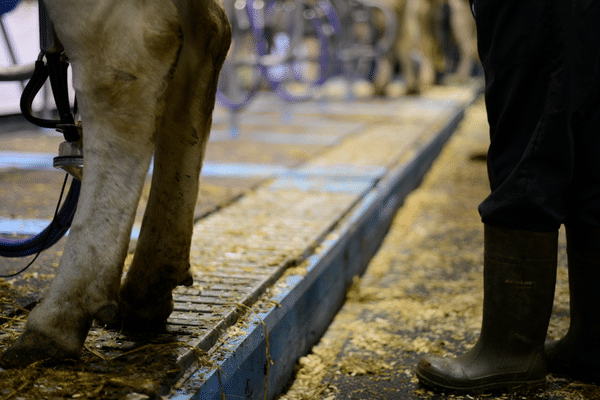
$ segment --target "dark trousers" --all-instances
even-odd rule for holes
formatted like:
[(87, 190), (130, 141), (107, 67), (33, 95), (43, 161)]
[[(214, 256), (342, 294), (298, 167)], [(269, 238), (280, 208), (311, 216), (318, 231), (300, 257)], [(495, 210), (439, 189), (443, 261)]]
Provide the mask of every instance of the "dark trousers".
[(488, 153), (488, 174), (492, 192), (478, 207), (483, 223), (517, 229), (536, 231), (553, 231), (564, 223), (580, 223), (600, 227), (600, 76), (598, 72), (600, 59), (600, 0), (471, 0), (477, 26), (478, 48), (486, 79), (485, 97), (490, 129), (491, 144)]

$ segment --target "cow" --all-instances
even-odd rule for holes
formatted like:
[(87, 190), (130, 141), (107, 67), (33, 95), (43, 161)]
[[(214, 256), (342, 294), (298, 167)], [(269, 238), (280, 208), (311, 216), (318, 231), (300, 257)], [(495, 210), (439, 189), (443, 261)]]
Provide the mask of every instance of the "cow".
[[(93, 320), (105, 325), (122, 321), (131, 328), (151, 328), (165, 323), (173, 308), (172, 291), (177, 285), (192, 285), (189, 260), (194, 211), (197, 198), (200, 172), (211, 125), (218, 77), (231, 40), (231, 28), (224, 12), (217, 0), (44, 0), (58, 37), (72, 66), (73, 80), (83, 127), (83, 154), (85, 162), (78, 206), (57, 272), (42, 300), (29, 314), (24, 331), (2, 356), (0, 362), (4, 367), (23, 366), (42, 359), (78, 359)], [(151, 190), (132, 264), (122, 280), (122, 274), (135, 214), (153, 154), (154, 162)]]
[(450, 12), (450, 27), (458, 48), (459, 56), (459, 60), (455, 74), (458, 82), (464, 82), (471, 76), (474, 66), (478, 64), (479, 60), (477, 49), (477, 45), (475, 21), (472, 15), (470, 5), (468, 0), (447, 0)]
[(392, 61), (398, 63), (405, 80), (407, 94), (417, 94), (424, 91), (436, 82), (436, 77), (444, 73), (446, 69), (446, 61), (439, 35), (441, 20), (439, 16), (441, 8), (447, 5), (450, 13), (450, 31), (456, 43), (459, 53), (459, 60), (454, 79), (461, 84), (469, 77), (477, 57), (475, 24), (471, 12), (468, 0), (379, 0), (395, 10), (397, 20), (398, 32), (391, 54)]

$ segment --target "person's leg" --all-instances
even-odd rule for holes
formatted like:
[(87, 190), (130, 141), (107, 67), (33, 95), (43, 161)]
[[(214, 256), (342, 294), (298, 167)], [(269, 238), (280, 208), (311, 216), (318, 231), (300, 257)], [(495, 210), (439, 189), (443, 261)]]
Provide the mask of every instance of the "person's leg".
[(565, 63), (564, 31), (569, 11), (557, 9), (551, 2), (523, 1), (475, 1), (474, 8), (478, 32), (478, 48), (486, 76), (486, 91), (485, 96), (491, 140), (487, 158), (491, 194), (478, 207), (484, 224), (533, 231), (554, 231), (565, 221), (566, 212), (564, 194), (571, 181), (573, 169), (572, 139), (568, 124), (569, 102), (567, 67)]
[(560, 340), (548, 343), (546, 349), (548, 368), (549, 372), (568, 375), (575, 379), (600, 383), (600, 347), (597, 342), (600, 335), (600, 292), (597, 287), (600, 280), (600, 228), (589, 225), (566, 224), (570, 298), (570, 325), (568, 333)]
[(568, 213), (566, 225), (570, 296), (570, 325), (568, 333), (561, 340), (547, 344), (548, 371), (555, 373), (567, 374), (576, 379), (600, 383), (600, 347), (597, 339), (600, 335), (600, 293), (598, 286), (600, 279), (600, 158), (598, 154), (600, 150), (600, 79), (598, 72), (600, 61), (600, 28), (596, 22), (600, 16), (600, 5), (597, 1), (593, 6), (583, 8), (574, 14), (577, 28), (571, 33), (575, 36), (572, 42), (580, 46), (570, 46), (568, 59), (575, 64), (573, 68), (580, 66), (588, 70), (576, 75), (577, 81), (573, 91), (576, 100), (572, 105), (577, 108), (571, 120), (574, 141), (575, 169), (572, 183), (568, 192)]
[(481, 335), (474, 348), (458, 358), (423, 357), (416, 373), (421, 383), (438, 389), (477, 393), (491, 390), (526, 391), (541, 388), (545, 385), (546, 363), (543, 347), (552, 307), (556, 270), (557, 233), (566, 213), (564, 191), (569, 185), (573, 168), (570, 135), (564, 94), (566, 90), (561, 35), (563, 24), (551, 2), (491, 0), (481, 1), (474, 0), (473, 6), (478, 32), (478, 48), (486, 76), (486, 102), (491, 140), (488, 156), (488, 171), (492, 193), (478, 208), (485, 226), (484, 261), (484, 311)]

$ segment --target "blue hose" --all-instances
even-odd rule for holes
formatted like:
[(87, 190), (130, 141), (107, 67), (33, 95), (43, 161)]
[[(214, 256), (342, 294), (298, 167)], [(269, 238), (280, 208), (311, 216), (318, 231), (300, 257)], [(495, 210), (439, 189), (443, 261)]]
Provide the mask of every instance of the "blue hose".
[(50, 247), (63, 237), (69, 229), (76, 210), (80, 189), (81, 181), (73, 179), (65, 201), (53, 220), (48, 227), (38, 234), (24, 239), (12, 239), (0, 237), (0, 256), (5, 257), (23, 257), (36, 254)]

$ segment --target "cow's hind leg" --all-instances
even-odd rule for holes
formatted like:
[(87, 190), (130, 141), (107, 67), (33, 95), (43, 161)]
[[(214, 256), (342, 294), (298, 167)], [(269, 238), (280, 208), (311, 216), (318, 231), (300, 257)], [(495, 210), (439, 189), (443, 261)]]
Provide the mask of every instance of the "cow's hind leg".
[(73, 65), (75, 86), (80, 106), (84, 131), (84, 154), (85, 164), (79, 203), (57, 274), (43, 300), (29, 315), (25, 331), (2, 356), (1, 362), (5, 366), (24, 365), (40, 359), (78, 358), (93, 319), (105, 324), (116, 317), (121, 276), (136, 208), (154, 147), (154, 133), (158, 120), (164, 109), (164, 94), (181, 47), (181, 32), (178, 14), (172, 3), (161, 0), (149, 0), (142, 4), (136, 1), (48, 0), (47, 4), (58, 35)]
[(192, 279), (189, 270), (189, 256), (201, 166), (211, 126), (218, 76), (230, 42), (230, 26), (222, 9), (213, 1), (182, 1), (174, 3), (181, 9), (184, 42), (176, 71), (167, 93), (165, 114), (157, 135), (153, 175), (150, 194), (135, 254), (121, 290), (121, 312), (125, 329), (141, 330), (164, 323), (173, 309), (172, 290), (179, 285), (191, 285)]

